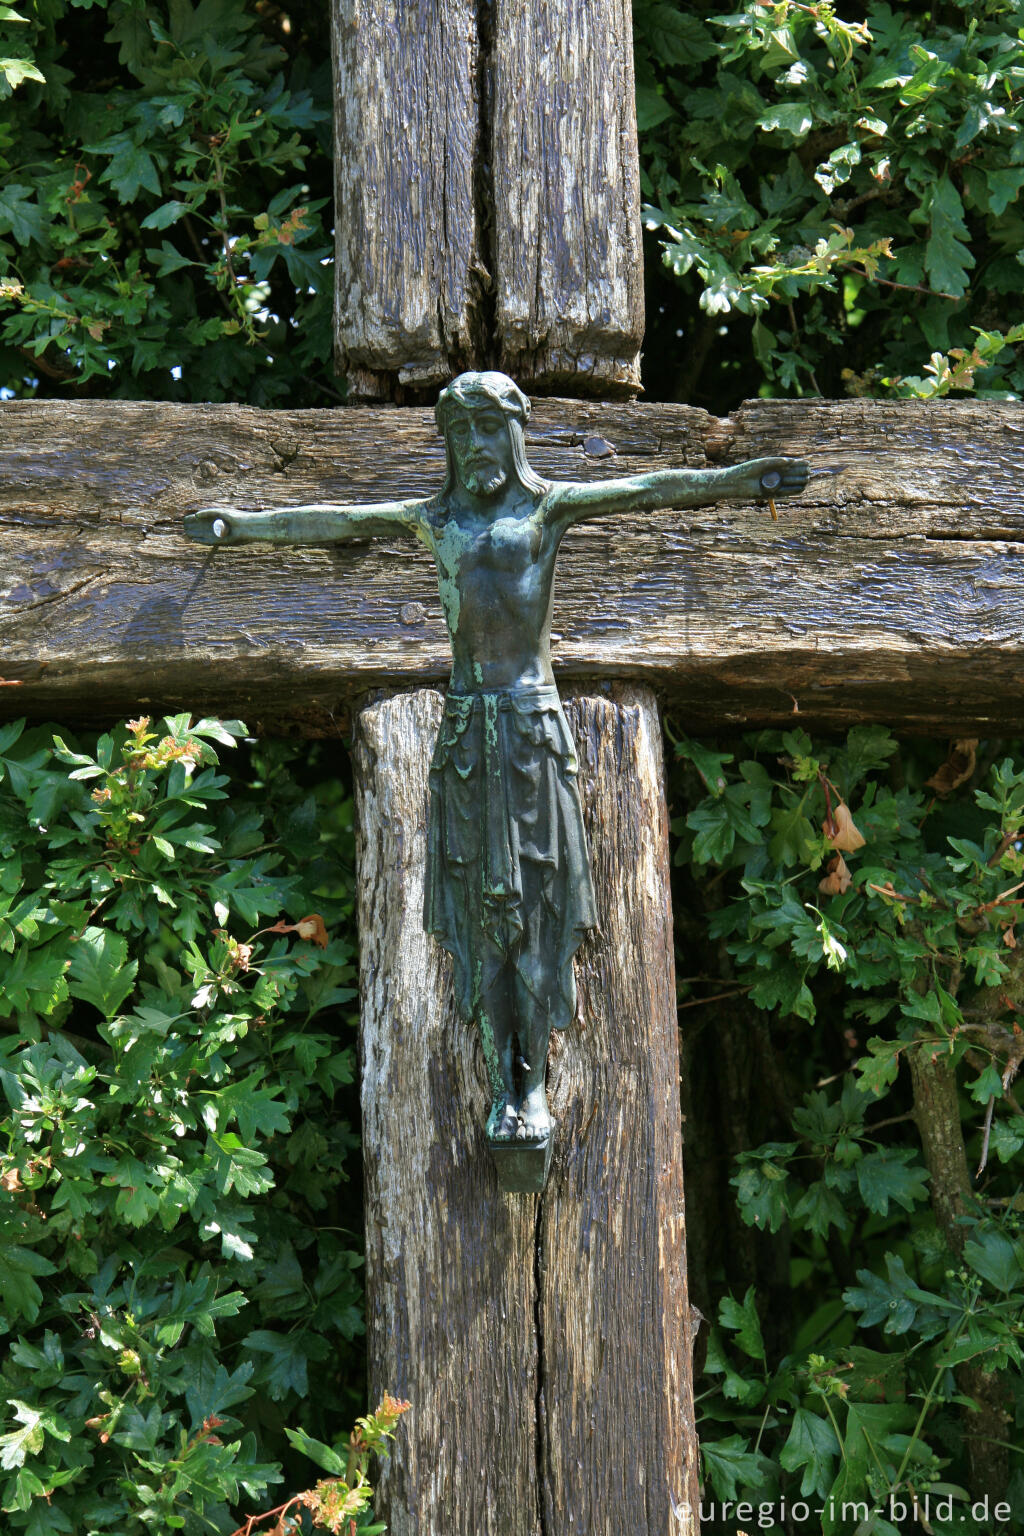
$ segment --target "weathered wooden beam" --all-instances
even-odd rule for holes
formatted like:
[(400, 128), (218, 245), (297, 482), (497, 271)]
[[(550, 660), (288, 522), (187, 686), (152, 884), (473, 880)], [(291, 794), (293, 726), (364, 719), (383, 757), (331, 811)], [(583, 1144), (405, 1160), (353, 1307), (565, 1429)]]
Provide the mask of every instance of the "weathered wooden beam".
[(367, 1321), (372, 1394), (387, 1389), (413, 1401), (401, 1448), (383, 1472), (381, 1512), (394, 1536), (563, 1536), (695, 1536), (698, 1499), (685, 1267), (675, 991), (660, 723), (649, 692), (625, 688), (569, 701), (567, 713), (577, 744), (601, 929), (579, 952), (579, 1018), (552, 1043), (548, 1092), (559, 1126), (548, 1186), (541, 1197), (501, 1194), (483, 1136), (489, 1095), (476, 1033), (455, 1016), (448, 957), (422, 931), (427, 766), (440, 715), (440, 696), (427, 690), (394, 697), (365, 709), (359, 717), (355, 757), (359, 834), (364, 1162), (367, 1184)]
[[(729, 507), (587, 524), (568, 535), (558, 570), (554, 652), (560, 677), (640, 676), (662, 691), (696, 729), (801, 720), (820, 725), (879, 718), (930, 731), (1010, 731), (1024, 727), (1024, 593), (1017, 566), (1024, 541), (1024, 407), (992, 402), (753, 402), (725, 421), (686, 407), (546, 401), (537, 404), (527, 437), (532, 461), (543, 475), (586, 479), (684, 463), (729, 462), (771, 451), (807, 456), (815, 472), (806, 494), (771, 523), (764, 509)], [(325, 730), (366, 687), (441, 681), (447, 672), (447, 646), (429, 557), (409, 541), (302, 550), (263, 546), (209, 552), (181, 538), (182, 513), (212, 503), (257, 507), (326, 499), (357, 501), (419, 493), (441, 481), (444, 454), (429, 411), (360, 408), (318, 412), (263, 412), (243, 407), (11, 402), (0, 404), (0, 676), (18, 686), (0, 688), (0, 710), (66, 718), (182, 706), (239, 714), (250, 723)]]
[(479, 6), (472, 0), (332, 0), (335, 76), (336, 358), (354, 399), (415, 398), (466, 367), (487, 368), (497, 360), (528, 388), (629, 396), (639, 389), (639, 350), (643, 332), (643, 284), (630, 8), (628, 0), (502, 0)]
[(443, 382), (472, 358), (481, 327), (477, 205), (478, 145), (478, 47), (475, 0), (331, 0), (335, 102), (335, 346), (338, 371), (347, 375), (354, 398), (388, 398), (395, 387), (427, 389)]
[(619, 396), (636, 394), (640, 386), (640, 346), (645, 326), (631, 6), (628, 0), (496, 0), (491, 63), (492, 107), (489, 127), (493, 170), (493, 266), (496, 304), (495, 346), (500, 365), (526, 389)]

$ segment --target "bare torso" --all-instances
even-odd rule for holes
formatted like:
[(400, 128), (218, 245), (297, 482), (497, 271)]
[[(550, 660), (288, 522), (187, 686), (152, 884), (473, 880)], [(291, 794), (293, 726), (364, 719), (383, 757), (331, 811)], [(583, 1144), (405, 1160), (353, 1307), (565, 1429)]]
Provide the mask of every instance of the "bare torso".
[(461, 693), (499, 690), (554, 683), (550, 651), (553, 581), (560, 534), (545, 516), (547, 498), (516, 487), (489, 515), (469, 512), (457, 504), (424, 521), (423, 532), (437, 565), (439, 590), (453, 652), (451, 687)]

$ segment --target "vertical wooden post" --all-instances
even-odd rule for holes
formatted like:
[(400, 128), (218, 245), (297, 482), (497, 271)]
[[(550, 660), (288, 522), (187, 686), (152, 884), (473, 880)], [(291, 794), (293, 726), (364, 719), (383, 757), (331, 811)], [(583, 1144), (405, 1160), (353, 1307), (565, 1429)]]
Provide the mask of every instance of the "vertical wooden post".
[(497, 0), (492, 50), (493, 101), (489, 124), (493, 170), (493, 267), (496, 303), (495, 336), (498, 364), (526, 389), (608, 396), (635, 394), (640, 386), (639, 350), (644, 330), (643, 270), (630, 0)]
[(352, 398), (389, 399), (397, 389), (434, 389), (472, 361), (480, 291), (477, 205), (478, 147), (476, 6), (469, 0), (332, 0), (335, 106), (335, 348), (338, 371), (347, 374)]
[(433, 390), (463, 368), (502, 367), (528, 389), (619, 396), (638, 392), (643, 291), (630, 6), (627, 0), (410, 0), (332, 0), (336, 107), (336, 357), (354, 399), (390, 399)]
[(694, 1536), (697, 1492), (686, 1290), (674, 974), (660, 730), (656, 705), (647, 690), (618, 688), (566, 707), (577, 743), (602, 930), (579, 954), (579, 1018), (553, 1045), (548, 1080), (559, 1132), (548, 1188), (542, 1197), (501, 1195), (483, 1140), (488, 1094), (478, 1040), (454, 1014), (448, 959), (421, 930), (427, 766), (440, 711), (440, 696), (428, 691), (392, 697), (361, 712), (356, 755), (359, 832), (364, 1135), (367, 1194), (368, 1325), (373, 1392), (388, 1389), (413, 1400), (408, 1433), (384, 1475), (382, 1513), (394, 1536), (622, 1536)]

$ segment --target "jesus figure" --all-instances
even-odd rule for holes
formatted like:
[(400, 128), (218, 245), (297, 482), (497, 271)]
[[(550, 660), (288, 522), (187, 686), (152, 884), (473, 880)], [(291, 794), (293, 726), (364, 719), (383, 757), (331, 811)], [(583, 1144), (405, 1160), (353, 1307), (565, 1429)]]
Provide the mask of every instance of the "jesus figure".
[(531, 403), (510, 378), (496, 371), (458, 376), (437, 401), (436, 420), (446, 444), (447, 472), (443, 487), (431, 496), (360, 506), (324, 504), (251, 512), (212, 508), (185, 517), (188, 537), (217, 547), (257, 540), (311, 544), (406, 533), (420, 540), (433, 556), (453, 657), (450, 685), (431, 767), (424, 927), (452, 954), (458, 1008), (479, 1029), (492, 1089), (486, 1136), (493, 1147), (540, 1151), (545, 1174), (553, 1130), (545, 1089), (549, 1031), (568, 1026), (575, 1012), (574, 952), (597, 920), (572, 740), (555, 685), (550, 644), (555, 564), (561, 541), (573, 524), (589, 518), (798, 495), (807, 481), (807, 464), (790, 458), (762, 458), (726, 468), (667, 470), (589, 483), (543, 481), (529, 466), (523, 437)]

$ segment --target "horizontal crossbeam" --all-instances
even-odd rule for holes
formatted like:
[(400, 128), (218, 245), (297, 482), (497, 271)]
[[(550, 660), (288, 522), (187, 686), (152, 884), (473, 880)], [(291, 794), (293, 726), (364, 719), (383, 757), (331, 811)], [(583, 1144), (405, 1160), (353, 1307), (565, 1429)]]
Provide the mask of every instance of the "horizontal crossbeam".
[[(592, 479), (674, 466), (730, 463), (771, 452), (807, 457), (814, 472), (807, 491), (772, 523), (765, 508), (728, 506), (589, 523), (569, 533), (560, 559), (554, 624), (556, 669), (561, 679), (639, 678), (660, 689), (693, 729), (801, 721), (826, 726), (879, 718), (914, 729), (1007, 731), (1024, 725), (1024, 601), (1017, 563), (1024, 545), (1024, 413), (1018, 405), (987, 402), (751, 402), (723, 421), (686, 406), (538, 401), (526, 436), (532, 464), (547, 478)], [(446, 676), (448, 652), (430, 557), (403, 539), (304, 550), (260, 545), (213, 551), (189, 543), (180, 534), (183, 513), (212, 503), (257, 508), (329, 500), (360, 502), (421, 494), (442, 482), (445, 458), (429, 410), (376, 408), (273, 412), (223, 405), (9, 402), (0, 406), (0, 710), (72, 719), (181, 707), (241, 715), (252, 727), (332, 730), (356, 697), (375, 687), (437, 682)]]

